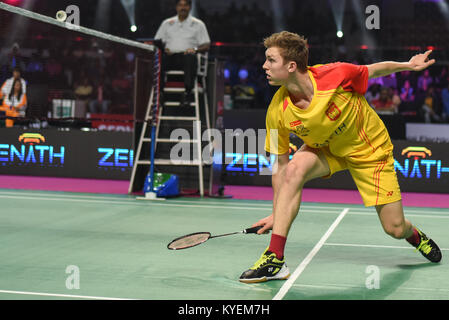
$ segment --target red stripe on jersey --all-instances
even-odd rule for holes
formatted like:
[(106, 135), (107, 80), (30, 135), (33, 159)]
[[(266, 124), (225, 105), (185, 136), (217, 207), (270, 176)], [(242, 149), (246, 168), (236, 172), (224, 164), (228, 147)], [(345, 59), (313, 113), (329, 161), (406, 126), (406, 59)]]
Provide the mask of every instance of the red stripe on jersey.
[(370, 140), (363, 127), (363, 118), (362, 107), (362, 103), (360, 99), (358, 99), (357, 102), (357, 109), (359, 113), (360, 123), (360, 129), (362, 133), (362, 134), (365, 138), (364, 140), (373, 150), (373, 154), (376, 150), (376, 148), (372, 145)]

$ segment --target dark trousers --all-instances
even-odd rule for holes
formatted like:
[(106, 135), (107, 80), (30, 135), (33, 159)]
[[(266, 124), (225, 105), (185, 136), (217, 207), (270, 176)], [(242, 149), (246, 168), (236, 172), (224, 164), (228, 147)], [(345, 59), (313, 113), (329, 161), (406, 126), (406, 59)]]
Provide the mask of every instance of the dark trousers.
[(175, 53), (177, 54), (168, 55), (164, 54), (162, 62), (162, 67), (163, 75), (162, 79), (165, 79), (165, 72), (172, 70), (180, 70), (184, 71), (184, 85), (187, 93), (190, 93), (194, 86), (197, 74), (197, 55), (193, 54)]

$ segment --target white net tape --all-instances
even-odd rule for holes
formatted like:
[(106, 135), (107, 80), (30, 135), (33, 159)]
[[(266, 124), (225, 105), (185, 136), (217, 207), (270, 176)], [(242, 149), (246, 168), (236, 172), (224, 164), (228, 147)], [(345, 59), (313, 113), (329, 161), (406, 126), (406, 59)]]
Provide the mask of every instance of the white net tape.
[(155, 47), (152, 45), (145, 44), (105, 33), (95, 30), (65, 22), (59, 21), (54, 18), (39, 14), (28, 10), (13, 6), (0, 2), (0, 9), (4, 10), (20, 15), (36, 20), (43, 22), (49, 23), (68, 30), (82, 33), (118, 43), (127, 45), (150, 51), (154, 51)]

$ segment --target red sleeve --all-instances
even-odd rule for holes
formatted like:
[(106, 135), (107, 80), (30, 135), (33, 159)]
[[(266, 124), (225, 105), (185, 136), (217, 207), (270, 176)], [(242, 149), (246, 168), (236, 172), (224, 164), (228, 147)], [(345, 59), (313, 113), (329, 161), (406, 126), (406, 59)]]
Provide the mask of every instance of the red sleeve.
[(364, 65), (358, 65), (340, 62), (337, 62), (310, 68), (316, 80), (318, 90), (325, 91), (335, 89), (341, 86), (346, 91), (353, 91), (363, 95), (366, 93), (368, 86), (368, 68)]
[(366, 93), (368, 86), (368, 68), (364, 65), (358, 65), (347, 63), (341, 63), (340, 68), (344, 75), (344, 80), (342, 84), (341, 84), (345, 91), (346, 90), (354, 91), (363, 95)]

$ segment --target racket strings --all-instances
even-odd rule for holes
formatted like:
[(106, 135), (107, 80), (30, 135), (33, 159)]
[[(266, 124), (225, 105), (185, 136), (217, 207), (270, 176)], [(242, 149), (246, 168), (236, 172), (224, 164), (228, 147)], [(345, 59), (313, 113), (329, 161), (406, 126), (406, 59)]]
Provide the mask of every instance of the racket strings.
[(182, 249), (192, 247), (200, 244), (208, 240), (210, 236), (210, 233), (205, 232), (203, 233), (198, 233), (189, 235), (176, 239), (169, 244), (167, 248), (174, 250)]

